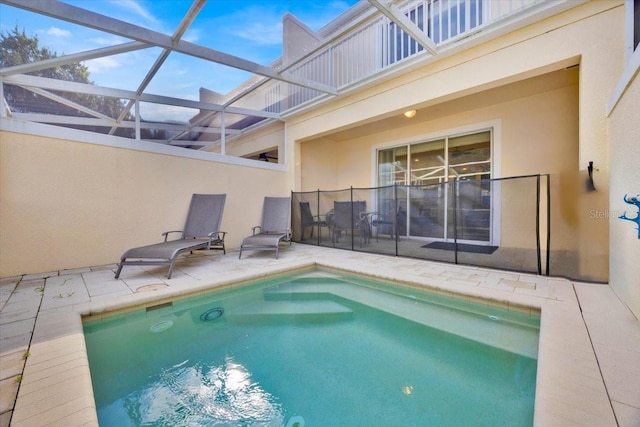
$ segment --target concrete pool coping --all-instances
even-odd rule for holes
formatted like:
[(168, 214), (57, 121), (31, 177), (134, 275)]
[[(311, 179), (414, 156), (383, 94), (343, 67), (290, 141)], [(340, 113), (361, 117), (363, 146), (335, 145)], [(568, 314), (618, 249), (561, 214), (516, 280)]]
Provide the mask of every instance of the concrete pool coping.
[[(113, 278), (113, 265), (99, 268), (57, 272), (46, 275), (2, 279), (3, 290), (13, 287), (8, 297), (3, 296), (1, 325), (9, 334), (2, 334), (2, 361), (23, 351), (20, 345), (20, 328), (28, 327), (28, 322), (12, 302), (12, 298), (41, 299), (36, 311), (17, 397), (11, 418), (11, 426), (58, 425), (98, 425), (83, 334), (81, 315), (101, 316), (120, 310), (128, 310), (235, 283), (316, 265), (430, 288), (442, 293), (497, 302), (521, 311), (526, 307), (542, 311), (534, 424), (539, 426), (558, 425), (630, 425), (640, 419), (640, 367), (640, 324), (606, 285), (585, 284), (557, 278), (324, 248), (296, 244), (281, 251), (278, 261), (270, 254), (255, 252), (239, 261), (232, 253), (223, 256), (217, 253), (187, 257), (178, 262), (172, 280), (165, 279), (166, 268), (150, 267), (127, 267), (119, 280)], [(31, 294), (16, 292), (21, 283), (31, 290)], [(152, 289), (147, 292), (135, 292), (139, 289)]]

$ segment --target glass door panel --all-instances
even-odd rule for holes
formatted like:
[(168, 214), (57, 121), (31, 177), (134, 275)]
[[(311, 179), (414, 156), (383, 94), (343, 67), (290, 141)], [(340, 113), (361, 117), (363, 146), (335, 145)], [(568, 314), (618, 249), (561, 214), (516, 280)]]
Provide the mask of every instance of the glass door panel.
[(449, 179), (475, 179), (490, 178), (491, 168), (491, 153), (490, 132), (486, 131), (481, 133), (449, 138), (448, 147)]
[[(491, 233), (491, 194), (490, 187), (491, 167), (491, 152), (490, 131), (458, 137), (449, 138), (448, 144), (449, 178), (450, 183), (456, 178), (458, 187), (454, 189), (456, 197), (455, 203), (449, 204), (448, 216), (451, 220), (447, 223), (447, 239), (490, 242)], [(456, 227), (454, 231), (454, 207), (455, 205), (455, 222)]]
[(411, 170), (411, 180), (410, 185), (414, 185), (427, 186), (440, 184), (446, 180), (445, 175), (445, 169), (446, 165), (445, 158), (445, 140), (439, 140), (430, 142), (413, 145), (411, 147), (411, 160), (410, 164)]
[(412, 145), (410, 149), (411, 189), (409, 208), (409, 231), (411, 236), (441, 239), (444, 237), (447, 197), (443, 187), (446, 180), (446, 141), (444, 139)]
[(407, 181), (408, 168), (407, 163), (408, 148), (405, 146), (401, 147), (393, 148), (378, 151), (378, 186), (385, 186), (397, 184), (400, 185), (405, 185)]
[[(408, 164), (408, 146), (402, 146), (378, 151), (378, 187), (385, 187), (395, 185), (403, 186), (407, 184), (409, 171)], [(407, 224), (407, 197), (404, 191), (397, 195), (398, 199), (396, 203), (394, 203), (392, 192), (384, 191), (381, 190), (377, 196), (377, 201), (378, 205), (376, 211), (385, 218), (386, 221), (397, 221), (397, 232), (398, 236), (406, 236)], [(394, 212), (396, 209), (396, 205), (399, 212)], [(384, 230), (376, 230), (379, 232), (384, 232)]]

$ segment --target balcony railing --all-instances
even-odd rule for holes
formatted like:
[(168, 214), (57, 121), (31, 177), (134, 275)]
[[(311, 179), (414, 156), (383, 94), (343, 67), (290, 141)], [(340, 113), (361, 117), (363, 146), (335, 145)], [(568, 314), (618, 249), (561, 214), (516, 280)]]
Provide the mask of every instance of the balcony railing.
[[(287, 71), (298, 77), (335, 87), (340, 90), (364, 80), (418, 55), (432, 55), (413, 38), (388, 17), (383, 15), (363, 23)], [(542, 0), (410, 0), (399, 6), (400, 11), (422, 32), (434, 42), (436, 46), (441, 46), (461, 40), (505, 18), (542, 2)], [(281, 113), (304, 104), (324, 95), (320, 92), (282, 82), (274, 82), (260, 89), (265, 103), (264, 110)]]

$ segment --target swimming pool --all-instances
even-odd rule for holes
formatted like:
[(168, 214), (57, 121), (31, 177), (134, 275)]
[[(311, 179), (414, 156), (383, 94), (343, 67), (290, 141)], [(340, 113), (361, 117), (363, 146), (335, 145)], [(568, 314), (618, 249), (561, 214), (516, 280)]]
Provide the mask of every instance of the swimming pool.
[(316, 270), (275, 278), (99, 319), (85, 321), (84, 329), (100, 425), (272, 425), (276, 426), (407, 425), (531, 425), (533, 421), (539, 317), (526, 312), (510, 311), (502, 306), (446, 297), (415, 288), (385, 284), (332, 271)]

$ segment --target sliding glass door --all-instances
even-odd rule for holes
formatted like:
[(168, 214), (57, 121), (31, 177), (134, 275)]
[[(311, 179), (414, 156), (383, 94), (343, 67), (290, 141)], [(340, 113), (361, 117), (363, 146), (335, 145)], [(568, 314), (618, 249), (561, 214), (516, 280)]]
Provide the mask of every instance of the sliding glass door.
[(456, 240), (479, 242), (491, 242), (491, 196), (489, 179), (491, 178), (491, 130), (476, 133), (442, 138), (378, 151), (378, 184), (382, 186), (396, 184), (410, 186), (399, 197), (399, 206), (406, 214), (399, 217), (407, 221), (400, 228), (406, 230), (406, 235), (447, 241)]
[(453, 210), (455, 206), (455, 230), (453, 218), (448, 222), (448, 228), (446, 238), (450, 240), (454, 239), (466, 241), (491, 242), (491, 188), (491, 151), (490, 132), (486, 132), (468, 135), (448, 139), (448, 179), (451, 184), (455, 179), (455, 186), (452, 190), (456, 195), (455, 204), (449, 203), (449, 216), (453, 217)]

